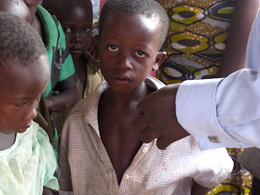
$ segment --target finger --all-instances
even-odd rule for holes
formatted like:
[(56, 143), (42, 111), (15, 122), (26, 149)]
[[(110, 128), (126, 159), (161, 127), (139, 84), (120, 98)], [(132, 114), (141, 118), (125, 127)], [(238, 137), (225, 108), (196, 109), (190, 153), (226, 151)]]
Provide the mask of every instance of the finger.
[(133, 120), (132, 124), (132, 128), (136, 131), (140, 132), (147, 128), (148, 128), (148, 126), (144, 117), (145, 116), (141, 116), (137, 117), (137, 118)]
[(136, 107), (136, 110), (139, 115), (140, 115), (144, 114), (146, 106), (146, 98), (145, 98), (139, 102)]
[(163, 137), (165, 136), (160, 136), (157, 140), (156, 144), (159, 149), (163, 150), (167, 149), (167, 148), (173, 141), (167, 138), (167, 136)]
[(159, 137), (158, 135), (152, 132), (150, 128), (147, 128), (143, 130), (140, 135), (140, 140), (141, 138), (142, 142), (146, 143), (150, 143), (151, 142), (155, 139)]

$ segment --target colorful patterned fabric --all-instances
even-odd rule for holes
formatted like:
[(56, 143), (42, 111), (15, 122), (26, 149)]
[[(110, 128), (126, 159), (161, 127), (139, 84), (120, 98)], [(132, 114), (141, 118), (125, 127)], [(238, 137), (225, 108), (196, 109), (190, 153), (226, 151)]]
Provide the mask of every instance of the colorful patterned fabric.
[[(217, 73), (218, 67), (221, 62), (225, 48), (231, 17), (237, 0), (177, 0), (173, 1), (169, 0), (157, 0), (165, 9), (169, 17), (169, 28), (167, 37), (162, 49), (168, 53), (167, 59), (160, 65), (157, 77), (166, 84), (179, 83), (185, 80), (201, 79)], [(244, 149), (235, 149), (231, 148), (227, 149), (235, 164), (234, 170), (229, 178), (221, 184), (210, 190), (206, 195), (225, 195), (229, 194), (236, 195), (245, 195), (250, 193), (253, 177), (251, 173), (250, 173), (238, 163), (238, 159)]]
[(169, 55), (163, 64), (159, 68), (158, 78), (166, 84), (179, 83), (185, 80), (201, 79), (205, 76), (216, 74), (224, 52), (231, 18), (236, 1), (237, 0), (226, 0), (222, 1), (216, 0), (177, 0), (173, 1), (161, 0), (156, 0), (162, 5), (169, 16), (169, 29), (166, 41), (163, 48)]

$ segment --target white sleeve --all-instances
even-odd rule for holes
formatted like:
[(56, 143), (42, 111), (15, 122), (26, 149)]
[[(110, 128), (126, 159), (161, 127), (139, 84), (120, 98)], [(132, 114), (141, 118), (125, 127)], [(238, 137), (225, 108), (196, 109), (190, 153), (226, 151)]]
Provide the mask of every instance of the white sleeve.
[(194, 81), (186, 81), (181, 84), (178, 91), (176, 99), (176, 112), (178, 121), (189, 133), (195, 137), (199, 145), (202, 150), (221, 147), (232, 147), (230, 148), (255, 146), (260, 148), (260, 65), (260, 15), (258, 14), (252, 27), (249, 39), (247, 51), (246, 68), (236, 72), (223, 79), (202, 80)]

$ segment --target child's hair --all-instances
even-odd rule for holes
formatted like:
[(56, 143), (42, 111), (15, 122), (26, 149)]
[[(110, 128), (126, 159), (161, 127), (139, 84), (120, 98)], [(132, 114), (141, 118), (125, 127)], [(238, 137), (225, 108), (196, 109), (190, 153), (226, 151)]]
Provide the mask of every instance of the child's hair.
[(42, 4), (44, 8), (46, 8), (50, 14), (58, 16), (57, 17), (59, 21), (59, 15), (56, 14), (58, 14), (62, 12), (63, 11), (58, 11), (57, 13), (57, 10), (62, 9), (60, 8), (61, 4), (66, 4), (64, 5), (68, 4), (66, 3), (73, 4), (77, 5), (77, 3), (83, 3), (87, 5), (91, 5), (90, 8), (92, 8), (92, 4), (91, 0), (43, 0)]
[[(3, 81), (4, 73), (7, 69), (12, 68), (16, 68), (17, 63), (9, 63), (13, 60), (18, 60), (20, 65), (25, 67), (32, 64), (32, 63), (39, 59), (40, 56), (46, 53), (45, 47), (40, 37), (36, 31), (25, 21), (10, 13), (4, 12), (0, 12), (0, 69), (1, 77), (0, 81)], [(38, 66), (35, 63), (34, 66)]]
[(46, 54), (45, 47), (41, 39), (34, 29), (25, 21), (10, 13), (0, 12), (0, 62), (1, 68), (3, 65), (1, 64), (7, 60), (17, 59), (21, 62), (26, 66), (27, 62), (33, 62), (37, 60), (42, 54)]
[(159, 45), (159, 49), (161, 48), (165, 40), (165, 38), (167, 34), (169, 24), (168, 17), (162, 6), (157, 2), (153, 0), (107, 0), (104, 4), (101, 11), (99, 22), (99, 32), (100, 36), (101, 36), (106, 18), (109, 17), (109, 14), (115, 14), (122, 13), (130, 15), (142, 15), (147, 17), (148, 18), (156, 17), (159, 19), (159, 23), (161, 31), (160, 30), (158, 45)]

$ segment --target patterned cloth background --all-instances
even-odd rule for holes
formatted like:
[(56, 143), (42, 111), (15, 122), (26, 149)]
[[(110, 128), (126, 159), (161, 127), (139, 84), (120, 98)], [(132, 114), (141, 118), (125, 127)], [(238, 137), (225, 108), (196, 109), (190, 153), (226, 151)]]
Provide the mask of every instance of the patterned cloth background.
[(179, 83), (185, 80), (200, 79), (206, 76), (216, 74), (224, 52), (231, 18), (234, 7), (236, 3), (236, 0), (226, 0), (222, 1), (216, 0), (177, 0), (173, 1), (169, 0), (157, 0), (165, 9), (169, 17), (170, 24), (167, 39), (162, 49), (168, 52), (168, 57), (165, 62), (160, 67), (158, 78), (167, 84), (174, 83)]
[[(162, 65), (160, 65), (157, 77), (166, 84), (179, 83), (185, 80), (200, 79), (216, 74), (224, 52), (231, 18), (237, 0), (157, 0), (165, 9), (169, 17), (169, 30), (163, 49), (169, 55)], [(234, 170), (229, 178), (221, 184), (208, 192), (207, 195), (246, 195), (250, 193), (253, 177), (251, 173), (250, 173), (238, 163), (238, 158), (244, 149), (235, 149), (227, 149), (235, 164)]]

